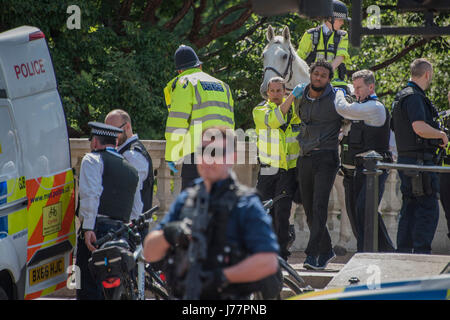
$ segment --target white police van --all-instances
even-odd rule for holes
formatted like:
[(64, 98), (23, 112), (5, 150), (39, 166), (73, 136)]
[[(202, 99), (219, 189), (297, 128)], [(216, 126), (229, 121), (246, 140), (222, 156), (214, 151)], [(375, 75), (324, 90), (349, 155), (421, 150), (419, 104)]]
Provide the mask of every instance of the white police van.
[(70, 160), (70, 148), (65, 115), (57, 89), (57, 85), (51, 58), (43, 32), (36, 27), (24, 26), (0, 33), (0, 299), (33, 299), (48, 294), (65, 286), (67, 278), (66, 270), (72, 261), (73, 248), (75, 247), (75, 222), (74, 180)]

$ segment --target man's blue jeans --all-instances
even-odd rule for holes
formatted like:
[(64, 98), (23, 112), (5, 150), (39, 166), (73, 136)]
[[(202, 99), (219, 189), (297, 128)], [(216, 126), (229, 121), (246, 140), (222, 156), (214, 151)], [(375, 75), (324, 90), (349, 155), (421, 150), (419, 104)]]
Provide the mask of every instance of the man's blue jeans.
[[(437, 227), (439, 216), (439, 209), (437, 195), (439, 187), (439, 178), (437, 173), (431, 172), (423, 173), (429, 176), (429, 193), (421, 196), (414, 196), (412, 190), (411, 176), (406, 175), (403, 170), (399, 170), (399, 174), (401, 181), (401, 190), (403, 197), (403, 202), (400, 214), (397, 237), (397, 251), (407, 253), (418, 253), (431, 254), (431, 244)], [(402, 157), (398, 157), (398, 163), (409, 164), (417, 164), (416, 158)], [(432, 161), (424, 161), (424, 165), (434, 165)]]

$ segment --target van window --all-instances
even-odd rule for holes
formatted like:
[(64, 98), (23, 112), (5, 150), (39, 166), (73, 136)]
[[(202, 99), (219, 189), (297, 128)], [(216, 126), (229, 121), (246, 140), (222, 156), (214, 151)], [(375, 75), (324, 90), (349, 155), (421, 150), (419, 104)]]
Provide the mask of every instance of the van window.
[(18, 177), (18, 151), (17, 138), (16, 134), (12, 125), (12, 120), (7, 106), (0, 106), (0, 182), (9, 180)]
[(14, 100), (14, 110), (17, 123), (20, 141), (24, 156), (24, 171), (27, 179), (37, 178), (43, 176), (49, 176), (66, 170), (70, 168), (70, 154), (66, 123), (63, 110), (58, 92), (55, 90), (51, 90), (39, 94)]

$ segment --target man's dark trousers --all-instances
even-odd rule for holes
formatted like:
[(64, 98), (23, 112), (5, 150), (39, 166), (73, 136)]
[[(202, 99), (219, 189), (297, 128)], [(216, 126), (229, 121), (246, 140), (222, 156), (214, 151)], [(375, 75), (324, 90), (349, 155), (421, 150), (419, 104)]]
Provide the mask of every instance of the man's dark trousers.
[[(289, 232), (289, 220), (292, 204), (293, 195), (296, 190), (296, 186), (297, 182), (296, 177), (296, 170), (295, 168), (287, 170), (262, 165), (260, 171), (256, 188), (260, 194), (263, 201), (271, 199), (275, 199), (272, 210), (270, 212), (272, 218), (274, 231), (277, 236), (280, 247), (280, 254), (285, 260), (289, 254), (288, 245), (290, 239)], [(265, 173), (274, 173), (272, 174), (263, 174)]]
[(332, 249), (331, 239), (326, 225), (328, 214), (328, 207), (329, 199), (339, 165), (338, 150), (313, 150), (310, 154), (298, 158), (297, 165), (298, 180), (300, 185), (301, 196), (307, 219), (310, 235), (307, 247), (305, 253), (311, 256), (315, 256), (328, 254)]
[[(364, 252), (364, 231), (365, 225), (366, 183), (367, 177), (362, 170), (364, 170), (363, 166), (357, 166), (355, 173), (353, 190), (354, 190), (356, 219), (357, 223), (356, 227), (357, 229), (357, 252)], [(381, 215), (378, 211), (378, 252), (392, 252), (396, 250), (390, 238)], [(382, 170), (382, 174), (378, 178), (378, 206), (380, 203), (383, 195), (388, 174), (386, 170)]]
[[(416, 253), (431, 254), (431, 245), (437, 226), (439, 215), (439, 209), (437, 196), (437, 192), (439, 188), (439, 178), (437, 173), (430, 172), (426, 173), (430, 176), (431, 194), (415, 197), (412, 192), (412, 188), (411, 177), (406, 175), (402, 170), (398, 170), (401, 181), (401, 189), (403, 202), (400, 214), (397, 237), (397, 251), (405, 253)], [(417, 164), (417, 160), (414, 158), (399, 156), (398, 163), (409, 164)], [(434, 165), (431, 160), (425, 160), (423, 165)]]

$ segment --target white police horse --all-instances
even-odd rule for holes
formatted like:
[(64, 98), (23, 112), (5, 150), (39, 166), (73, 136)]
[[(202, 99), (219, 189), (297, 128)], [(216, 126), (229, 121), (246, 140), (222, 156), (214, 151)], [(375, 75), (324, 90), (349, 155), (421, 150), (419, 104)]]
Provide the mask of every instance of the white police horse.
[[(292, 91), (295, 86), (302, 83), (310, 83), (309, 67), (306, 62), (298, 56), (291, 42), (290, 32), (288, 26), (285, 26), (281, 36), (276, 36), (271, 25), (269, 25), (266, 34), (267, 39), (269, 42), (266, 46), (262, 54), (264, 71), (263, 80), (260, 88), (260, 92), (263, 98), (268, 99), (266, 94), (268, 81), (273, 77), (278, 76), (284, 79), (288, 91)], [(337, 244), (343, 255), (342, 248), (345, 248), (345, 244), (350, 240), (352, 233), (345, 206), (345, 196), (342, 176), (337, 175), (335, 181), (334, 186), (336, 191), (336, 195), (341, 209), (341, 223), (339, 235), (339, 239)]]
[(266, 33), (267, 39), (269, 42), (263, 52), (264, 75), (260, 90), (261, 95), (266, 99), (267, 83), (271, 78), (277, 76), (281, 77), (285, 80), (287, 91), (291, 91), (297, 84), (310, 82), (309, 72), (309, 68), (305, 61), (299, 57), (291, 43), (290, 31), (287, 26), (284, 28), (281, 36), (276, 36), (272, 27), (269, 25)]

